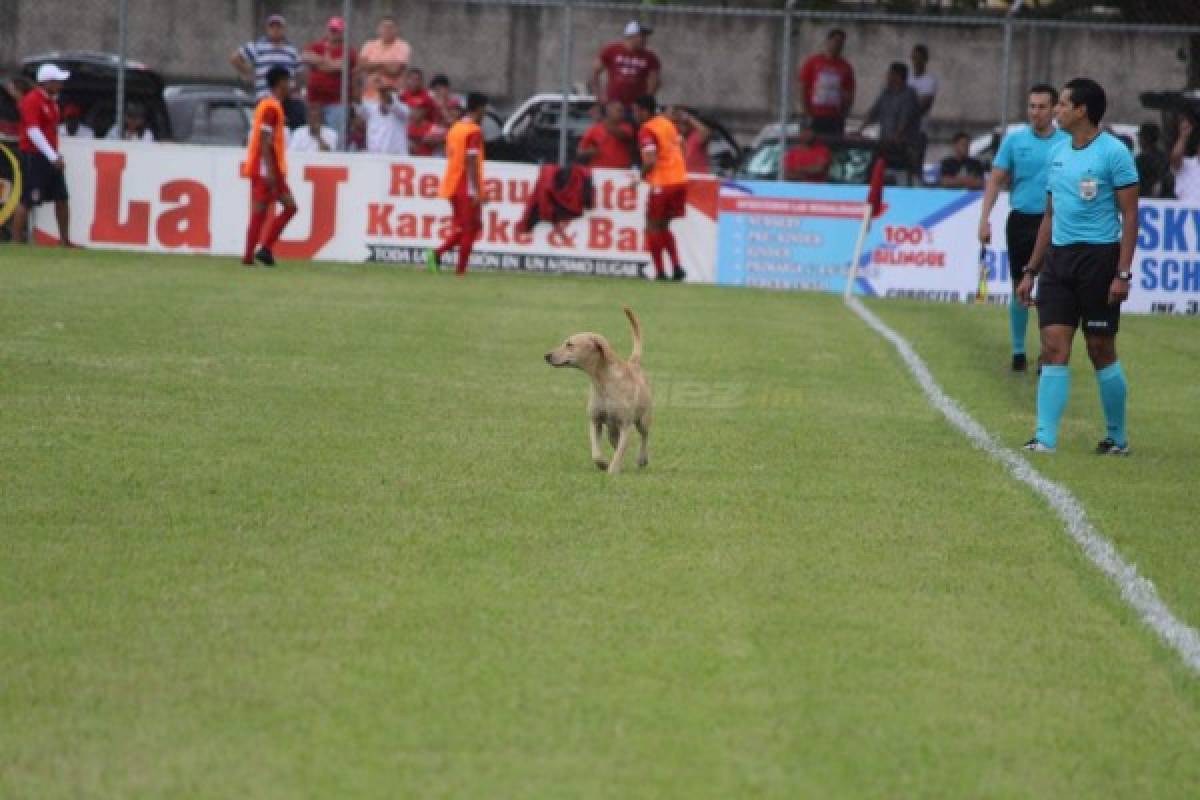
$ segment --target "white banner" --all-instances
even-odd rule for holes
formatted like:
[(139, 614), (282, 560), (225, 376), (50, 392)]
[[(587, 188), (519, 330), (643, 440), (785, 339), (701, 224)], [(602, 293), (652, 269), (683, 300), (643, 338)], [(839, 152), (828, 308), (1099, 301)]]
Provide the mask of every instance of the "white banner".
[[(1200, 315), (1200, 210), (1175, 200), (1143, 199), (1139, 201), (1139, 234), (1132, 267), (1134, 277), (1129, 298), (1122, 306), (1122, 312)], [(1005, 193), (999, 199), (991, 217), (992, 243), (988, 256), (990, 260), (989, 286), (993, 299), (1006, 301), (1011, 291), (1011, 269), (1004, 232), (1005, 221), (1009, 212), (1008, 198)], [(978, 218), (979, 207), (976, 203), (972, 208)]]
[[(62, 143), (71, 200), (71, 238), (87, 247), (227, 255), (241, 255), (249, 209), (249, 182), (238, 174), (243, 151), (233, 148), (64, 139)], [(450, 225), (450, 204), (437, 196), (444, 165), (443, 159), (395, 158), (369, 154), (289, 154), (288, 180), (300, 209), (275, 251), (279, 258), (419, 263), (426, 247), (438, 245)], [(650, 262), (644, 246), (645, 185), (634, 186), (631, 171), (595, 171), (596, 209), (558, 230), (544, 223), (528, 234), (517, 229), (539, 172), (534, 164), (488, 163), (485, 170), (484, 233), (472, 256), (472, 268), (634, 276), (638, 265)], [(699, 178), (690, 184), (686, 217), (672, 224), (690, 281), (714, 282), (717, 181)], [(56, 232), (52, 209), (43, 206), (34, 219), (40, 239), (51, 242)]]

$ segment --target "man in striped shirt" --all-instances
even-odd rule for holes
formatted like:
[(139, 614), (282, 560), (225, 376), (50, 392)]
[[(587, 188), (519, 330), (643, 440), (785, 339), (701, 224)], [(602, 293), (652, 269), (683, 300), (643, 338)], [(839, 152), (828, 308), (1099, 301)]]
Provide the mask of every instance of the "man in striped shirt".
[(301, 63), (299, 50), (286, 39), (286, 23), (281, 14), (271, 14), (266, 21), (266, 32), (264, 36), (255, 41), (246, 43), (232, 54), (230, 60), (233, 66), (247, 83), (253, 83), (256, 96), (259, 100), (271, 94), (266, 79), (267, 72), (273, 67), (278, 66), (287, 69), (289, 75), (294, 81)]

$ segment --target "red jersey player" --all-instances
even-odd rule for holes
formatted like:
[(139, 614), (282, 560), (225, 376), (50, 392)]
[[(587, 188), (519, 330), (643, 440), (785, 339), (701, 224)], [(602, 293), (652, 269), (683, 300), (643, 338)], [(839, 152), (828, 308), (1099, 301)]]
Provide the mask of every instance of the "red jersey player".
[(642, 160), (641, 175), (651, 188), (646, 213), (646, 242), (653, 261), (658, 280), (667, 280), (662, 259), (664, 251), (669, 255), (673, 265), (673, 280), (683, 281), (686, 274), (680, 263), (676, 241), (669, 228), (670, 220), (684, 216), (686, 209), (687, 185), (687, 170), (679, 133), (672, 121), (665, 115), (656, 113), (658, 104), (653, 96), (646, 95), (638, 98), (634, 106), (634, 116), (639, 125), (638, 142)]
[(480, 124), (488, 102), (487, 95), (475, 92), (468, 94), (465, 115), (452, 126), (446, 136), (446, 169), (438, 195), (448, 199), (452, 205), (454, 227), (450, 235), (436, 250), (428, 250), (426, 254), (426, 268), (431, 274), (440, 270), (440, 260), (450, 249), (459, 248), (455, 274), (462, 276), (466, 274), (472, 247), (482, 231), (482, 195), (484, 156), (484, 145)]
[[(296, 213), (296, 204), (287, 182), (285, 117), (283, 104), (290, 92), (290, 74), (286, 68), (276, 66), (268, 70), (266, 77), (269, 93), (260, 100), (256, 108), (245, 161), (242, 165), (242, 175), (251, 180), (252, 209), (246, 236), (243, 264), (251, 267), (256, 260), (269, 267), (276, 265), (272, 251), (284, 228)], [(263, 229), (268, 213), (278, 201), (283, 209), (263, 234)]]

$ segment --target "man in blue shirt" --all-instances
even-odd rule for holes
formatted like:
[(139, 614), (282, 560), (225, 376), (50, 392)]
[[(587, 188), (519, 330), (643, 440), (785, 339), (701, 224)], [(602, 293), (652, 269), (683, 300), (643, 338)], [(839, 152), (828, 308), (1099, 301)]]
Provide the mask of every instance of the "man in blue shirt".
[(1029, 90), (1027, 110), (1029, 125), (1004, 137), (994, 161), (983, 199), (978, 236), (982, 245), (987, 246), (991, 241), (990, 217), (1000, 190), (1005, 184), (1010, 187), (1010, 210), (1005, 229), (1013, 289), (1009, 305), (1010, 332), (1012, 347), (1012, 370), (1022, 373), (1026, 368), (1026, 335), (1029, 311), (1016, 297), (1016, 290), (1033, 250), (1045, 210), (1047, 169), (1049, 152), (1058, 142), (1069, 137), (1067, 133), (1054, 127), (1054, 108), (1058, 90), (1047, 84), (1037, 84)]
[(1126, 381), (1115, 348), (1121, 303), (1128, 297), (1132, 275), (1130, 271), (1137, 235), (1138, 175), (1132, 155), (1121, 141), (1098, 128), (1107, 106), (1103, 87), (1088, 78), (1077, 78), (1063, 86), (1055, 111), (1059, 128), (1071, 135), (1050, 151), (1046, 210), (1033, 252), (1017, 291), (1022, 302), (1031, 307), (1035, 277), (1038, 281), (1037, 303), (1043, 362), (1037, 397), (1037, 431), (1024, 447), (1031, 451), (1053, 452), (1057, 446), (1058, 426), (1069, 396), (1070, 376), (1068, 365), (1075, 329), (1082, 324), (1089, 357), (1095, 367), (1108, 435), (1095, 448), (1097, 455), (1126, 455), (1129, 451), (1126, 430)]

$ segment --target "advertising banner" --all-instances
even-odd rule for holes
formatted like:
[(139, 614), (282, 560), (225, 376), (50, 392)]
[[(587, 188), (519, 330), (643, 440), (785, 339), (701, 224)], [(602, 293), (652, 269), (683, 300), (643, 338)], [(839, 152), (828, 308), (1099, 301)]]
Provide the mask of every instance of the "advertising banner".
[[(235, 148), (63, 139), (72, 214), (72, 239), (87, 247), (230, 255), (242, 253), (249, 208), (249, 183), (238, 174), (243, 151)], [(394, 158), (370, 154), (289, 154), (288, 179), (300, 209), (275, 251), (281, 259), (310, 259), (414, 264), (422, 261), (424, 248), (438, 245), (450, 226), (450, 206), (437, 196), (445, 161), (426, 158)], [(582, 219), (556, 229), (544, 223), (528, 234), (517, 229), (538, 174), (536, 165), (488, 162), (485, 171), (484, 233), (472, 256), (472, 269), (485, 269), (631, 276), (650, 261), (644, 246), (645, 185), (635, 185), (631, 171), (595, 171), (596, 208)], [(712, 283), (715, 279), (717, 181), (695, 179), (690, 186), (686, 216), (672, 224), (690, 280)], [(34, 221), (43, 240), (56, 234), (52, 208), (43, 207)]]
[[(717, 278), (719, 283), (842, 291), (844, 276), (854, 249), (857, 226), (835, 215), (806, 213), (803, 202), (864, 203), (868, 187), (766, 182), (727, 183), (721, 190)], [(900, 297), (949, 302), (974, 302), (981, 253), (977, 233), (982, 192), (976, 191), (887, 187), (882, 214), (872, 221), (860, 262), (856, 292), (870, 296)], [(1140, 201), (1138, 240), (1132, 266), (1134, 281), (1123, 311), (1134, 313), (1200, 314), (1200, 210), (1177, 201), (1148, 199)], [(1013, 286), (1004, 230), (1009, 209), (1006, 194), (1001, 194), (991, 217), (992, 243), (982, 254), (988, 271), (989, 303), (1008, 304)], [(775, 205), (770, 215), (733, 210), (738, 203), (743, 209), (773, 199), (793, 203)], [(824, 280), (801, 280), (801, 264), (816, 264), (827, 273)], [(776, 257), (796, 264), (791, 272), (770, 271)], [(761, 275), (768, 275), (768, 283), (758, 282)]]
[[(726, 183), (719, 198), (722, 212), (717, 273), (719, 282), (753, 286), (756, 276), (765, 272), (778, 288), (816, 288), (842, 292), (860, 228), (868, 187), (767, 182)], [(869, 296), (902, 297), (962, 303), (975, 295), (978, 278), (978, 246), (973, 246), (978, 218), (978, 194), (956, 190), (887, 188), (882, 213), (872, 221), (858, 265), (856, 292)], [(759, 256), (789, 249), (786, 259), (815, 266), (817, 278), (799, 272), (791, 287), (768, 269), (770, 262)], [(735, 227), (725, 221), (726, 210), (735, 207), (752, 208), (768, 199), (788, 200), (771, 215), (738, 213), (741, 224)]]
[[(236, 148), (63, 139), (71, 201), (72, 239), (89, 247), (236, 256), (241, 253), (249, 207), (249, 185), (238, 173), (243, 151)], [(726, 182), (693, 178), (685, 217), (672, 223), (689, 281), (775, 288), (841, 291), (859, 231), (867, 187), (769, 182)], [(290, 154), (288, 180), (301, 209), (275, 251), (280, 258), (416, 264), (428, 246), (436, 246), (450, 225), (449, 203), (437, 197), (444, 162), (438, 159), (388, 157), (368, 154)], [(488, 162), (485, 177), (484, 235), (472, 256), (472, 269), (632, 276), (649, 263), (644, 240), (645, 186), (634, 183), (631, 171), (595, 171), (596, 210), (558, 230), (544, 224), (528, 234), (517, 229), (538, 174), (536, 165)], [(871, 222), (859, 263), (856, 291), (865, 295), (970, 303), (976, 294), (980, 254), (977, 231), (982, 192), (888, 187), (881, 215)], [(1200, 209), (1167, 200), (1142, 200), (1139, 211), (1139, 236), (1133, 266), (1135, 278), (1126, 312), (1200, 314)], [(1008, 199), (1002, 195), (992, 216), (993, 243), (985, 252), (991, 303), (1008, 303), (1011, 271), (1003, 235)], [(35, 216), (36, 233), (42, 241), (53, 241), (56, 231), (52, 208), (43, 205)], [(13, 201), (10, 182), (0, 175), (0, 204)]]

